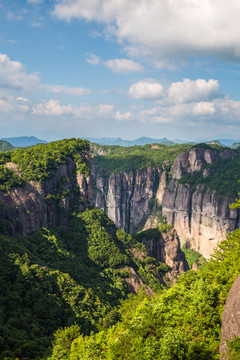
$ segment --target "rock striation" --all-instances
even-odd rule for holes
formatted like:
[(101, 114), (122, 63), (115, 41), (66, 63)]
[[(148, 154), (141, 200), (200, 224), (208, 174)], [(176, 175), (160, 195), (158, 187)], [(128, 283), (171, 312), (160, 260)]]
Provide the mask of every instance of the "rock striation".
[[(82, 202), (76, 205), (80, 209), (92, 203), (92, 190), (91, 177), (86, 177), (82, 174), (76, 171), (76, 164), (69, 157), (68, 164), (61, 164), (52, 177), (41, 184), (33, 181), (24, 183), (26, 184), (22, 187), (13, 188), (9, 193), (0, 193), (0, 204), (1, 232), (13, 236), (20, 236), (24, 237), (43, 227), (62, 225), (66, 225), (66, 214), (72, 206), (76, 204), (76, 196), (75, 192), (77, 187), (79, 199), (81, 198)], [(7, 167), (12, 169), (20, 176), (19, 171), (15, 164), (8, 163)], [(89, 166), (91, 161), (89, 156), (87, 160)], [(57, 193), (61, 196), (56, 197)]]
[(197, 185), (195, 191), (192, 191), (189, 185), (184, 184), (180, 184), (178, 180), (187, 173), (193, 173), (200, 170), (206, 164), (213, 164), (218, 158), (227, 159), (232, 159), (237, 156), (235, 150), (225, 150), (219, 154), (215, 151), (209, 149), (205, 150), (194, 148), (188, 152), (178, 155), (175, 160), (172, 171), (172, 179), (165, 189), (164, 195), (162, 201), (162, 213), (166, 218), (168, 223), (174, 226), (177, 231), (180, 238), (181, 244), (186, 243), (187, 246), (201, 253), (204, 257), (208, 258), (218, 243), (226, 237), (228, 231), (232, 231), (239, 226), (239, 216), (238, 211), (229, 209), (229, 205), (235, 200), (226, 196), (218, 196), (215, 190), (208, 188), (205, 184)]
[(160, 181), (160, 170), (156, 168), (148, 168), (144, 170), (137, 170), (137, 171), (113, 173), (108, 177), (99, 175), (100, 169), (97, 167), (93, 167), (94, 190), (94, 205), (105, 211), (105, 212), (114, 222), (120, 228), (129, 233), (133, 233), (142, 228), (147, 218), (151, 212), (151, 202), (155, 197)]
[(175, 229), (171, 230), (166, 232), (160, 233), (159, 234), (158, 238), (143, 238), (142, 242), (146, 247), (149, 256), (153, 257), (160, 261), (160, 262), (165, 263), (171, 268), (170, 274), (172, 279), (177, 275), (181, 274), (185, 271), (190, 270), (184, 254), (180, 247), (180, 243), (179, 238)]
[(218, 243), (226, 237), (228, 231), (232, 231), (239, 226), (239, 212), (235, 210), (230, 210), (229, 205), (235, 199), (225, 196), (218, 196), (216, 191), (203, 184), (197, 185), (193, 191), (188, 184), (180, 184), (179, 180), (186, 174), (193, 174), (201, 170), (205, 166), (203, 173), (204, 177), (210, 176), (212, 171), (211, 165), (219, 159), (233, 160), (237, 155), (236, 151), (229, 149), (224, 149), (221, 153), (211, 149), (194, 148), (177, 156), (171, 169), (172, 175), (171, 181), (167, 181), (170, 171), (165, 171), (166, 167), (160, 168), (149, 168), (137, 171), (112, 173), (108, 176), (102, 176), (103, 170), (93, 166), (93, 179), (94, 185), (93, 200), (95, 205), (104, 210), (117, 226), (129, 233), (133, 233), (142, 229), (147, 221), (154, 217), (156, 207), (161, 208), (162, 214), (167, 219), (167, 223), (173, 225), (179, 236), (181, 243), (201, 253), (204, 257), (208, 258)]

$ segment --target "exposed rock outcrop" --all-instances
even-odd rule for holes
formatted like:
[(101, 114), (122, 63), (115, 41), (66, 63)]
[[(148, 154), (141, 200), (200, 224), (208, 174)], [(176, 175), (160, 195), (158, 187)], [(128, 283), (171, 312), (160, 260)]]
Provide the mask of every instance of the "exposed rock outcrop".
[(149, 256), (153, 257), (160, 261), (160, 262), (165, 263), (171, 268), (170, 274), (172, 279), (177, 275), (189, 269), (189, 267), (184, 254), (182, 250), (181, 252), (180, 246), (180, 242), (176, 230), (172, 228), (172, 230), (165, 232), (159, 234), (158, 238), (153, 238), (147, 237), (142, 239), (143, 244), (145, 245)]
[[(127, 232), (132, 233), (141, 230), (146, 222), (151, 223), (155, 221), (154, 214), (156, 207), (152, 206), (154, 204), (162, 207), (162, 213), (166, 218), (168, 223), (174, 226), (178, 233), (182, 244), (187, 243), (188, 247), (192, 248), (208, 258), (218, 243), (226, 237), (228, 231), (232, 231), (239, 226), (239, 212), (235, 210), (230, 210), (229, 205), (235, 199), (225, 196), (218, 196), (216, 191), (209, 188), (205, 185), (197, 185), (194, 191), (187, 185), (178, 182), (187, 173), (192, 174), (201, 170), (203, 166), (212, 164), (219, 159), (234, 159), (237, 155), (236, 151), (229, 149), (224, 149), (221, 153), (211, 149), (193, 148), (187, 152), (179, 154), (175, 159), (172, 169), (172, 179), (168, 184), (167, 173), (164, 168), (150, 168), (134, 171), (113, 173), (108, 176), (102, 176), (103, 170), (96, 167), (93, 169), (94, 187), (94, 204), (105, 211), (110, 218), (114, 221), (116, 225)], [(211, 176), (212, 171), (211, 166), (203, 169), (203, 177)], [(166, 162), (165, 166), (171, 165)]]
[(225, 307), (222, 315), (222, 319), (221, 338), (220, 350), (221, 360), (225, 360), (229, 359), (227, 352), (228, 349), (226, 341), (232, 341), (235, 335), (240, 337), (240, 274), (234, 282), (230, 291), (227, 298)]
[(217, 151), (197, 149), (192, 148), (188, 153), (179, 154), (174, 161), (172, 179), (165, 190), (162, 202), (162, 211), (168, 223), (174, 226), (178, 233), (182, 244), (187, 243), (188, 246), (202, 254), (205, 258), (209, 258), (209, 256), (220, 241), (224, 239), (229, 231), (233, 231), (238, 225), (238, 210), (229, 210), (229, 205), (235, 200), (226, 196), (218, 196), (215, 190), (210, 189), (204, 184), (196, 186), (196, 189), (193, 193), (189, 185), (179, 184), (178, 180), (186, 173), (192, 173), (201, 169), (204, 164), (211, 164), (219, 158), (232, 159), (237, 156), (235, 151), (231, 150), (225, 150), (218, 155)]
[(95, 167), (93, 169), (94, 186), (95, 190), (94, 195), (94, 204), (98, 207), (105, 211), (108, 216), (113, 220), (116, 225), (128, 233), (132, 233), (142, 228), (147, 218), (151, 212), (150, 206), (151, 202), (155, 197), (159, 187), (162, 183), (160, 180), (161, 171), (156, 168), (149, 168), (142, 170), (127, 172), (112, 173), (109, 177), (105, 177), (99, 174), (99, 168)]
[[(76, 196), (73, 189), (78, 186), (82, 199), (82, 203), (78, 205), (79, 209), (92, 203), (92, 192), (91, 177), (86, 177), (78, 172), (76, 172), (76, 165), (70, 158), (67, 164), (60, 165), (52, 177), (41, 184), (37, 182), (26, 182), (24, 186), (14, 188), (8, 193), (0, 193), (0, 216), (4, 225), (1, 231), (7, 234), (15, 236), (26, 236), (43, 227), (61, 225), (66, 225), (66, 214), (76, 201)], [(11, 169), (21, 176), (17, 167), (7, 163), (7, 167)], [(55, 200), (53, 195), (64, 189), (64, 194)], [(89, 156), (87, 159), (89, 166), (91, 161)]]

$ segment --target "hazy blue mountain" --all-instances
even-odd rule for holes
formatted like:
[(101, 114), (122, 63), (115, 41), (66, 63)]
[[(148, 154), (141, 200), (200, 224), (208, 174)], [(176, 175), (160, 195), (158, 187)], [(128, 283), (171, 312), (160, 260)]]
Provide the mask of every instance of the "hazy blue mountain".
[(229, 146), (229, 147), (234, 143), (239, 143), (240, 141), (240, 140), (223, 139), (217, 139), (221, 144), (225, 146)]
[(159, 143), (166, 144), (170, 145), (175, 143), (174, 142), (167, 139), (168, 138), (156, 139), (148, 137), (141, 137), (137, 139), (133, 140), (129, 140), (118, 138), (97, 138), (87, 137), (89, 138), (85, 138), (91, 142), (96, 143), (100, 145), (116, 145), (125, 146), (144, 145), (154, 143)]
[(9, 143), (15, 147), (24, 147), (34, 145), (40, 143), (47, 143), (47, 141), (46, 140), (42, 140), (37, 138), (33, 136), (22, 136), (20, 137), (15, 137), (3, 138), (0, 140), (5, 140), (9, 142)]

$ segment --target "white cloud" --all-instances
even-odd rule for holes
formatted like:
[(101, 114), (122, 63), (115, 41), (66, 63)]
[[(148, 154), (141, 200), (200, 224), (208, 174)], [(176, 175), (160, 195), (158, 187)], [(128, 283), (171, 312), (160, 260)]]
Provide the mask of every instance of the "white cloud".
[(32, 112), (33, 114), (37, 114), (49, 116), (56, 116), (69, 114), (72, 112), (72, 108), (71, 105), (66, 105), (68, 106), (62, 105), (59, 104), (61, 103), (57, 100), (51, 99), (49, 101), (45, 101), (41, 103), (33, 105)]
[(137, 62), (133, 61), (129, 59), (111, 59), (113, 60), (108, 60), (104, 62), (103, 61), (104, 66), (105, 66), (110, 69), (114, 72), (120, 73), (124, 73), (126, 74), (132, 72), (140, 72), (144, 71), (144, 67), (140, 64)]
[(106, 24), (106, 30), (109, 34), (117, 37), (120, 42), (126, 41), (128, 44), (150, 49), (158, 58), (167, 57), (178, 55), (182, 57), (204, 55), (208, 55), (236, 58), (240, 58), (240, 44), (239, 40), (240, 24), (239, 20), (240, 6), (239, 0), (231, 0), (230, 3), (223, 0), (204, 0), (200, 1), (196, 0), (134, 0), (130, 1), (126, 0), (92, 0), (87, 2), (84, 0), (58, 0), (54, 8), (54, 15), (63, 20), (70, 21), (75, 18), (90, 21), (98, 21)]
[(85, 119), (94, 119), (96, 116), (102, 118), (107, 118), (111, 115), (114, 108), (112, 104), (101, 104), (97, 105), (85, 104), (81, 104), (78, 106), (74, 106), (70, 104), (66, 105), (61, 105), (59, 100), (50, 99), (49, 101), (43, 101), (40, 103), (32, 105), (32, 114), (36, 115), (53, 116), (64, 116), (66, 115), (78, 118)]
[(147, 79), (140, 81), (132, 85), (129, 90), (129, 94), (136, 99), (155, 99), (159, 98), (163, 96), (163, 87), (160, 83), (153, 79)]
[(133, 114), (132, 116), (131, 112), (128, 112), (122, 113), (119, 111), (117, 111), (114, 115), (115, 120), (118, 121), (131, 121), (133, 118)]
[(43, 87), (49, 92), (51, 92), (57, 94), (61, 93), (69, 95), (75, 95), (80, 96), (90, 94), (92, 91), (90, 89), (79, 87), (71, 87), (63, 85), (47, 85)]
[(19, 62), (15, 61), (11, 61), (9, 57), (5, 54), (0, 54), (0, 88), (10, 89), (15, 90), (29, 90), (38, 89), (40, 86), (40, 80), (37, 74), (28, 74), (24, 66)]
[(86, 61), (92, 65), (97, 65), (99, 64), (101, 60), (100, 57), (94, 54), (85, 54), (87, 55), (86, 60)]
[(6, 113), (10, 112), (25, 113), (30, 111), (30, 101), (26, 98), (20, 97), (16, 98), (12, 96), (5, 96), (0, 98), (0, 112), (6, 112)]
[(194, 104), (193, 109), (193, 114), (198, 116), (199, 115), (212, 115), (216, 113), (216, 109), (214, 105), (214, 103), (208, 102), (201, 102)]
[(192, 80), (188, 79), (185, 79), (181, 82), (176, 82), (172, 83), (169, 89), (168, 94), (170, 100), (174, 102), (186, 102), (191, 101), (208, 100), (212, 98), (220, 97), (220, 87), (218, 81), (211, 79), (207, 81), (203, 79)]

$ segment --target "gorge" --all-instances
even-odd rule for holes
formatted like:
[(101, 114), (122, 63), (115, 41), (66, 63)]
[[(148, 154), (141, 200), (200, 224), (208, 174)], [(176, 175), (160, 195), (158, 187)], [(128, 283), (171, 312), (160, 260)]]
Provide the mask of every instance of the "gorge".
[[(177, 155), (172, 166), (167, 156), (162, 167), (149, 167), (132, 171), (113, 171), (106, 176), (99, 165), (93, 166), (94, 204), (105, 211), (118, 227), (129, 233), (134, 233), (151, 225), (154, 221), (159, 210), (166, 219), (167, 223), (173, 225), (179, 235), (181, 243), (197, 251), (208, 259), (213, 250), (221, 240), (225, 239), (228, 231), (232, 231), (239, 226), (239, 211), (229, 209), (229, 205), (233, 202), (237, 194), (218, 194), (218, 184), (209, 186), (212, 177), (216, 176), (215, 172), (219, 173), (222, 164), (228, 164), (234, 166), (239, 153), (230, 149), (215, 150), (210, 148), (206, 149), (194, 147), (185, 152)], [(195, 175), (203, 177), (192, 186), (191, 182)], [(218, 166), (216, 170), (213, 165)], [(226, 179), (229, 174), (225, 174)], [(220, 176), (224, 178), (224, 174)]]

